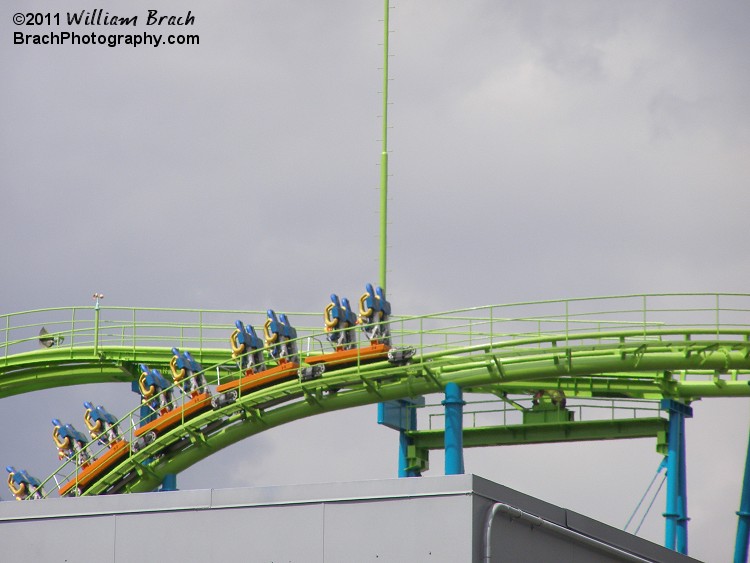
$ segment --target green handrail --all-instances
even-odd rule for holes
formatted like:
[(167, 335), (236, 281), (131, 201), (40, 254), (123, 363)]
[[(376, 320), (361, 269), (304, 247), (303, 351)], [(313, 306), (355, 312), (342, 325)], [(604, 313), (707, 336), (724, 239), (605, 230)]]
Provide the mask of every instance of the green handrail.
[[(350, 367), (307, 382), (292, 381), (241, 396), (235, 405), (196, 416), (158, 439), (100, 477), (84, 494), (98, 494), (120, 483), (128, 474), (136, 475), (124, 490), (150, 490), (159, 477), (182, 469), (237, 440), (286, 422), (319, 413), (397, 398), (440, 392), (452, 380), (469, 392), (526, 395), (536, 389), (557, 388), (572, 397), (680, 398), (686, 400), (718, 396), (750, 396), (750, 322), (750, 294), (657, 294), (573, 299), (466, 308), (429, 315), (395, 317), (390, 321), (393, 345), (417, 347), (417, 356), (408, 366), (392, 366), (386, 362)], [(164, 369), (169, 364), (173, 342), (198, 355), (210, 383), (241, 375), (229, 352), (228, 339), (234, 318), (263, 320), (265, 313), (258, 311), (101, 307), (99, 322), (94, 322), (91, 308), (54, 308), (5, 315), (0, 365), (0, 397), (32, 390), (82, 382), (128, 380), (136, 377), (135, 365), (142, 362)], [(326, 334), (316, 327), (297, 327), (303, 361), (308, 353), (320, 353)], [(63, 344), (47, 349), (34, 349), (40, 327), (46, 324), (54, 329), (50, 334), (65, 337)], [(159, 460), (153, 455), (187, 437), (195, 440)], [(310, 318), (310, 313), (288, 313), (292, 321)], [(132, 419), (135, 409), (122, 419)], [(132, 438), (132, 427), (124, 432)]]

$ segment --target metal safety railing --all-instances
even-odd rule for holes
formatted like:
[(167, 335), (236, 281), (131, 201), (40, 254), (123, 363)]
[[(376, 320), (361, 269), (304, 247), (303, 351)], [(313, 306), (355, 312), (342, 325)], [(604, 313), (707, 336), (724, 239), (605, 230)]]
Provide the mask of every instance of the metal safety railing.
[[(750, 329), (750, 294), (691, 293), (687, 294), (647, 294), (526, 302), (461, 309), (434, 314), (411, 316), (395, 316), (391, 318), (391, 334), (395, 343), (414, 346), (425, 352), (536, 338), (538, 347), (550, 346), (554, 336), (567, 343), (574, 342), (582, 335), (598, 334), (601, 342), (607, 341), (608, 333), (631, 331), (634, 337), (664, 339), (665, 335), (649, 336), (656, 329), (681, 331), (688, 327), (721, 337), (722, 330)], [(108, 346), (127, 348), (175, 346), (200, 352), (205, 349), (224, 348), (235, 319), (261, 327), (266, 318), (264, 311), (247, 311), (111, 307), (102, 306), (43, 309), (0, 315), (0, 361), (16, 354), (38, 350), (41, 338), (50, 346), (99, 348)], [(321, 353), (327, 348), (325, 336), (321, 332), (320, 313), (298, 313), (287, 313), (300, 336), (300, 350)], [(39, 336), (44, 327), (46, 334)]]
[[(750, 334), (750, 294), (658, 294), (521, 303), (464, 309), (428, 315), (391, 317), (390, 336), (394, 346), (413, 346), (422, 358), (480, 353), (501, 348), (511, 354), (522, 355), (546, 347), (611, 343), (617, 345), (628, 340), (683, 340), (694, 334), (721, 340), (726, 334)], [(265, 319), (265, 312), (247, 311), (105, 307), (98, 309), (87, 307), (45, 309), (0, 316), (0, 365), (30, 352), (40, 353), (40, 337), (58, 349), (131, 349), (135, 358), (141, 349), (178, 347), (194, 353), (209, 349), (229, 349), (228, 340), (236, 318), (260, 327)], [(326, 333), (316, 326), (317, 313), (288, 313), (293, 323), (303, 322), (304, 326), (297, 325), (299, 349), (305, 354), (330, 351)], [(77, 479), (82, 471), (76, 454), (43, 483), (48, 486), (53, 479), (58, 483)], [(242, 375), (236, 359), (228, 359), (203, 369), (208, 379), (215, 373), (228, 378), (236, 378)], [(502, 416), (502, 424), (509, 424), (509, 414), (519, 409), (506, 406), (466, 412), (474, 426), (484, 416)], [(125, 439), (134, 440), (138, 406), (120, 419)], [(636, 412), (649, 407), (616, 406), (613, 401), (607, 406), (613, 419), (629, 408), (633, 417), (641, 416)], [(579, 421), (588, 412), (601, 407), (577, 405)], [(101, 455), (101, 448), (90, 442), (92, 453)], [(174, 405), (179, 409), (186, 397), (181, 396)], [(439, 416), (430, 415), (430, 427)], [(360, 347), (365, 344), (364, 337), (359, 336)], [(46, 333), (39, 337), (42, 326)]]
[[(578, 422), (587, 421), (608, 421), (655, 417), (660, 413), (659, 401), (638, 399), (577, 398), (574, 402), (568, 401), (564, 408), (574, 413), (574, 420)], [(523, 411), (533, 409), (532, 399), (520, 398), (509, 403), (509, 401), (497, 398), (474, 401), (465, 401), (463, 415), (463, 428), (477, 428), (523, 424)], [(443, 403), (427, 403), (423, 405), (411, 405), (407, 407), (416, 410), (420, 428), (430, 430), (444, 430), (445, 413)]]

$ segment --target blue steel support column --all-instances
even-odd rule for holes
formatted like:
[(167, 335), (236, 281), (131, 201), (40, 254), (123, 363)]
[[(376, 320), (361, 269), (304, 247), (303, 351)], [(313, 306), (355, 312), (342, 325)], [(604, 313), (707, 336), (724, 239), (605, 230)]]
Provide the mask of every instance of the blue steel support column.
[(679, 515), (676, 532), (677, 536), (677, 552), (684, 554), (688, 554), (688, 533), (687, 526), (688, 522), (687, 511), (686, 465), (685, 436), (685, 417), (680, 415), (680, 441), (679, 446), (680, 450), (679, 459), (679, 474), (678, 478), (679, 484), (679, 488), (678, 507)]
[(401, 399), (378, 404), (378, 424), (380, 424), (399, 431), (399, 444), (398, 477), (418, 477), (422, 475), (418, 469), (410, 468), (408, 453), (409, 447), (413, 445), (413, 440), (407, 435), (407, 431), (417, 430), (417, 415), (416, 408), (425, 405), (423, 396), (411, 399)]
[(408, 447), (413, 444), (413, 439), (409, 438), (406, 433), (407, 430), (416, 430), (417, 427), (416, 412), (415, 408), (409, 403), (403, 402), (401, 407), (405, 421), (406, 428), (399, 431), (399, 464), (398, 475), (400, 478), (405, 477), (417, 477), (422, 476), (418, 470), (409, 468), (408, 459)]
[(741, 496), (740, 508), (737, 514), (739, 518), (738, 522), (735, 547), (734, 563), (747, 563), (748, 559), (748, 549), (750, 542), (750, 437), (749, 437), (742, 491)]
[(462, 398), (462, 389), (455, 383), (451, 382), (446, 385), (445, 392), (445, 399), (442, 404), (445, 406), (445, 430), (444, 434), (445, 462), (445, 474), (448, 475), (464, 474), (462, 429), (463, 431), (463, 406), (465, 403)]
[[(141, 427), (155, 419), (156, 415), (146, 404), (141, 403), (139, 414), (140, 419), (138, 426)], [(176, 491), (177, 487), (176, 474), (167, 474), (164, 478), (160, 491)], [(131, 382), (131, 390), (141, 396), (141, 392), (139, 387), (138, 380)]]
[(163, 492), (172, 491), (177, 491), (177, 483), (176, 474), (166, 474), (163, 480), (161, 488), (159, 490)]
[(692, 417), (692, 408), (681, 403), (668, 399), (662, 399), (661, 408), (669, 413), (667, 468), (667, 506), (664, 515), (666, 519), (665, 528), (665, 547), (686, 554), (688, 549), (687, 542), (687, 505), (685, 440), (684, 419)]
[(680, 415), (671, 410), (669, 403), (673, 401), (668, 401), (667, 405), (662, 404), (662, 408), (669, 411), (667, 467), (667, 488), (666, 511), (663, 516), (666, 518), (665, 527), (665, 547), (674, 550), (676, 546), (676, 521), (679, 516), (678, 503), (678, 478), (679, 474), (678, 470)]

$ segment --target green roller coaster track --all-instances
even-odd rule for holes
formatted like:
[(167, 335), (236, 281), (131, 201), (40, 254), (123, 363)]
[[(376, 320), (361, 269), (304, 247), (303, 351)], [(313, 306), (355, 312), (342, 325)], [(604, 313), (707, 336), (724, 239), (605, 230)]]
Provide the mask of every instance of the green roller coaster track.
[[(390, 326), (394, 346), (415, 347), (416, 356), (403, 367), (383, 361), (324, 373), (320, 379), (289, 381), (239, 396), (236, 403), (192, 417), (102, 474), (83, 494), (151, 491), (168, 475), (177, 473), (230, 444), (285, 423), (322, 413), (363, 405), (442, 392), (447, 383), (456, 382), (464, 392), (496, 396), (513, 408), (524, 410), (517, 401), (541, 391), (561, 390), (567, 398), (604, 398), (626, 406), (629, 401), (671, 398), (687, 403), (706, 397), (750, 397), (750, 294), (659, 294), (576, 299), (478, 307), (429, 315), (392, 317)], [(202, 364), (209, 384), (223, 383), (242, 375), (229, 350), (228, 340), (235, 318), (262, 325), (263, 313), (210, 310), (90, 307), (45, 309), (0, 316), (0, 398), (56, 387), (86, 383), (134, 381), (141, 362), (168, 371), (172, 345), (188, 351)], [(653, 435), (666, 427), (663, 418), (577, 422), (559, 421), (528, 425), (520, 434), (516, 426), (466, 428), (466, 446), (580, 439), (604, 439)], [(288, 315), (297, 328), (302, 358), (325, 352), (325, 334), (316, 326), (318, 314), (292, 313)], [(440, 430), (414, 432), (419, 447), (440, 448)], [(47, 329), (50, 348), (38, 348), (40, 328)], [(76, 470), (63, 465), (55, 474), (76, 480)], [(136, 409), (121, 419), (124, 427)]]

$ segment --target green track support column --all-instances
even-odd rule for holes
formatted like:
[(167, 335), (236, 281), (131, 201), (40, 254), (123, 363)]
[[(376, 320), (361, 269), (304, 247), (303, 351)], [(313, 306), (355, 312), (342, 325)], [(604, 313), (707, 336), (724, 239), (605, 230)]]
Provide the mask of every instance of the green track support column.
[(456, 383), (451, 382), (446, 385), (445, 392), (445, 399), (442, 403), (445, 408), (445, 430), (444, 437), (445, 459), (445, 474), (448, 475), (464, 474), (463, 447), (463, 407), (465, 403), (462, 398), (462, 390)]
[(750, 437), (749, 437), (742, 491), (741, 496), (740, 508), (737, 514), (739, 518), (738, 523), (735, 546), (734, 563), (747, 563), (748, 559), (748, 549), (750, 542)]
[(683, 554), (688, 554), (687, 508), (685, 438), (684, 418), (691, 418), (693, 414), (692, 408), (682, 403), (669, 399), (661, 399), (661, 409), (669, 413), (668, 445), (667, 462), (667, 506), (664, 515), (666, 519), (665, 528), (665, 547)]
[(399, 432), (399, 448), (398, 471), (398, 478), (409, 477), (418, 477), (422, 475), (418, 470), (410, 468), (409, 460), (409, 451), (410, 447), (413, 447), (413, 441), (407, 436), (406, 431), (403, 430)]

